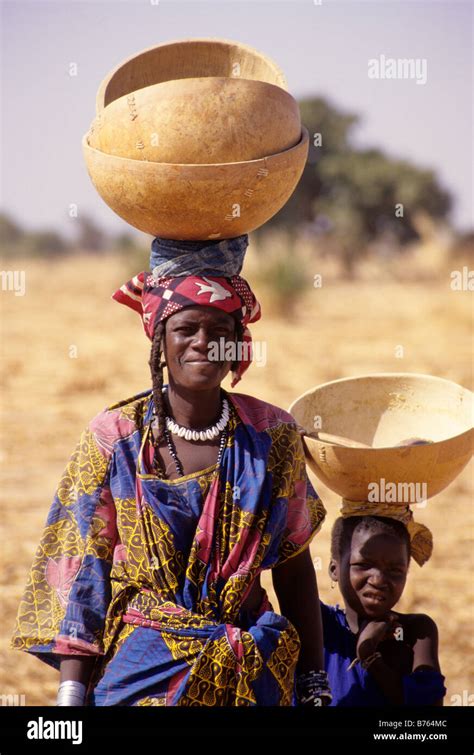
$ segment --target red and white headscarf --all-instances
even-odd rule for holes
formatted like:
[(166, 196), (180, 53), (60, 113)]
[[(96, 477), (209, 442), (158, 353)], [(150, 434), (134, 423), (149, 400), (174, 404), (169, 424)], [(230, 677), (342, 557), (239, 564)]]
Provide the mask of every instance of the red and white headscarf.
[(262, 315), (260, 305), (246, 280), (239, 275), (229, 277), (201, 276), (154, 277), (150, 272), (143, 271), (126, 283), (112, 295), (113, 299), (137, 311), (141, 318), (146, 335), (151, 341), (157, 323), (186, 307), (198, 305), (210, 306), (228, 313), (238, 319), (243, 327), (243, 347), (237, 370), (232, 371), (233, 379), (231, 383), (232, 389), (252, 362), (252, 336), (246, 324), (258, 321)]

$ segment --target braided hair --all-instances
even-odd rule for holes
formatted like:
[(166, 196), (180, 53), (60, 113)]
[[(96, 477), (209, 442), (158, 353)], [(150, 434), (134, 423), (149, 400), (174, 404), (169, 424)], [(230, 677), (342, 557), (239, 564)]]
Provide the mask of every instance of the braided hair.
[[(161, 358), (164, 351), (165, 329), (166, 319), (158, 322), (154, 330), (149, 363), (151, 372), (153, 401), (158, 421), (158, 432), (153, 435), (154, 452), (153, 471), (156, 474), (161, 475), (159, 460), (158, 449), (164, 435), (166, 412), (163, 397), (163, 368), (167, 363)], [(235, 319), (237, 341), (243, 340), (243, 327), (240, 321)], [(235, 370), (238, 364), (238, 360), (232, 362), (231, 369)]]
[(165, 321), (159, 321), (155, 327), (153, 337), (149, 363), (152, 379), (152, 391), (155, 410), (158, 420), (158, 431), (156, 437), (153, 435), (154, 452), (153, 471), (159, 475), (159, 463), (158, 448), (164, 434), (165, 420), (165, 409), (162, 390), (163, 386), (163, 368), (166, 364), (162, 359), (163, 348), (165, 333)]

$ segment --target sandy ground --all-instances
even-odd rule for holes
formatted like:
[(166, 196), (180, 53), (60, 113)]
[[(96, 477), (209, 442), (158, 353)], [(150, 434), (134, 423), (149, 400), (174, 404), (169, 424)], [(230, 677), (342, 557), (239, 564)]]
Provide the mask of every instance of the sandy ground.
[[(89, 419), (107, 405), (150, 387), (148, 368), (149, 345), (136, 314), (117, 305), (109, 295), (136, 271), (114, 257), (96, 259), (85, 255), (61, 262), (21, 262), (26, 274), (26, 295), (16, 297), (12, 291), (1, 291), (4, 326), (2, 336), (2, 412), (3, 416), (1, 556), (2, 598), (0, 694), (25, 695), (26, 705), (54, 704), (58, 673), (33, 657), (8, 648), (17, 606), (58, 480), (81, 431)], [(263, 319), (252, 326), (253, 338), (266, 343), (266, 366), (253, 365), (236, 389), (287, 408), (304, 390), (331, 379), (373, 372), (404, 371), (427, 373), (448, 378), (472, 389), (472, 293), (451, 291), (446, 273), (435, 282), (390, 281), (380, 269), (376, 280), (344, 282), (328, 275), (324, 287), (307, 291), (292, 322), (275, 316), (275, 305), (261, 284), (253, 286), (263, 305)], [(436, 546), (432, 560), (421, 569), (414, 563), (399, 610), (426, 612), (439, 624), (441, 665), (449, 686), (446, 704), (467, 704), (474, 687), (472, 668), (474, 620), (472, 462), (454, 483), (417, 514), (433, 531)], [(317, 573), (321, 596), (330, 604), (340, 600), (338, 590), (331, 590), (327, 573), (330, 527), (338, 511), (338, 497), (311, 477), (328, 510), (327, 525), (312, 543), (312, 554), (322, 559), (322, 569)], [(263, 582), (276, 606), (270, 572), (265, 572)], [(251, 282), (255, 262), (242, 272)], [(327, 262), (318, 264), (313, 273), (324, 273)], [(403, 345), (404, 358), (396, 357), (398, 345)], [(228, 377), (223, 387), (231, 388)]]

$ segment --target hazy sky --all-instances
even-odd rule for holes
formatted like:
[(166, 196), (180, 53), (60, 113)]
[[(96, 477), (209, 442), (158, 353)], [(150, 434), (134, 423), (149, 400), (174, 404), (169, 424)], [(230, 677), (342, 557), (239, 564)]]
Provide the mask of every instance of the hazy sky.
[[(53, 2), (1, 1), (2, 16), (1, 141), (1, 206), (28, 228), (60, 227), (70, 233), (74, 222), (67, 214), (70, 203), (78, 203), (79, 210), (92, 215), (112, 232), (130, 228), (103, 203), (88, 178), (81, 151), (81, 140), (94, 116), (94, 103), (97, 86), (108, 71), (131, 54), (158, 43), (188, 37), (221, 37), (249, 43), (272, 57), (285, 72), (293, 96), (326, 96), (342, 110), (358, 113), (363, 121), (354, 133), (356, 145), (381, 147), (394, 157), (409, 158), (421, 166), (435, 169), (443, 186), (455, 195), (453, 222), (462, 230), (473, 226), (473, 3), (448, 1), (413, 2), (409, 0), (362, 2), (295, 0), (184, 2), (177, 0), (60, 0)], [(426, 59), (427, 81), (422, 86), (412, 79), (369, 79), (368, 60), (383, 55), (387, 58)], [(77, 76), (69, 76), (70, 63), (77, 63)]]

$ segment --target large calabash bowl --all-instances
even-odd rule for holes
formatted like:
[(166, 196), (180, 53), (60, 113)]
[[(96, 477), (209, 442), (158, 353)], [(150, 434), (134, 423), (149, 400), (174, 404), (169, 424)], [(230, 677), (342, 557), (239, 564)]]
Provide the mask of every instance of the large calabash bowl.
[(146, 233), (167, 238), (189, 240), (232, 238), (252, 231), (265, 223), (283, 207), (295, 189), (303, 171), (308, 153), (309, 135), (304, 126), (298, 143), (289, 149), (253, 160), (212, 164), (191, 164), (161, 163), (109, 155), (90, 146), (88, 133), (82, 139), (84, 157), (90, 177), (99, 194), (109, 207), (129, 224)]
[[(388, 484), (425, 484), (426, 498), (434, 496), (443, 490), (456, 478), (472, 457), (474, 437), (473, 422), (473, 394), (468, 390), (448, 380), (432, 376), (407, 373), (382, 373), (333, 381), (308, 390), (291, 405), (290, 412), (308, 434), (304, 436), (305, 453), (308, 466), (319, 479), (340, 496), (356, 501), (366, 501), (374, 483), (383, 480), (386, 489)], [(321, 422), (323, 432), (351, 439), (370, 446), (370, 448), (350, 448), (308, 437)], [(426, 444), (397, 446), (399, 442), (414, 438), (432, 442)]]
[(97, 114), (114, 100), (148, 86), (162, 82), (188, 78), (213, 77), (248, 79), (269, 83), (286, 90), (287, 82), (281, 70), (270, 58), (252, 47), (238, 42), (221, 39), (196, 38), (168, 42), (146, 49), (122, 62), (105, 77), (99, 87), (96, 99), (96, 110)]
[(192, 164), (213, 164), (243, 162), (282, 152), (294, 146), (301, 138), (301, 124), (298, 104), (288, 92), (272, 84), (257, 81), (232, 78), (205, 77), (174, 80), (148, 86), (114, 100), (97, 115), (92, 125), (88, 140), (91, 147), (114, 156), (165, 163)]

